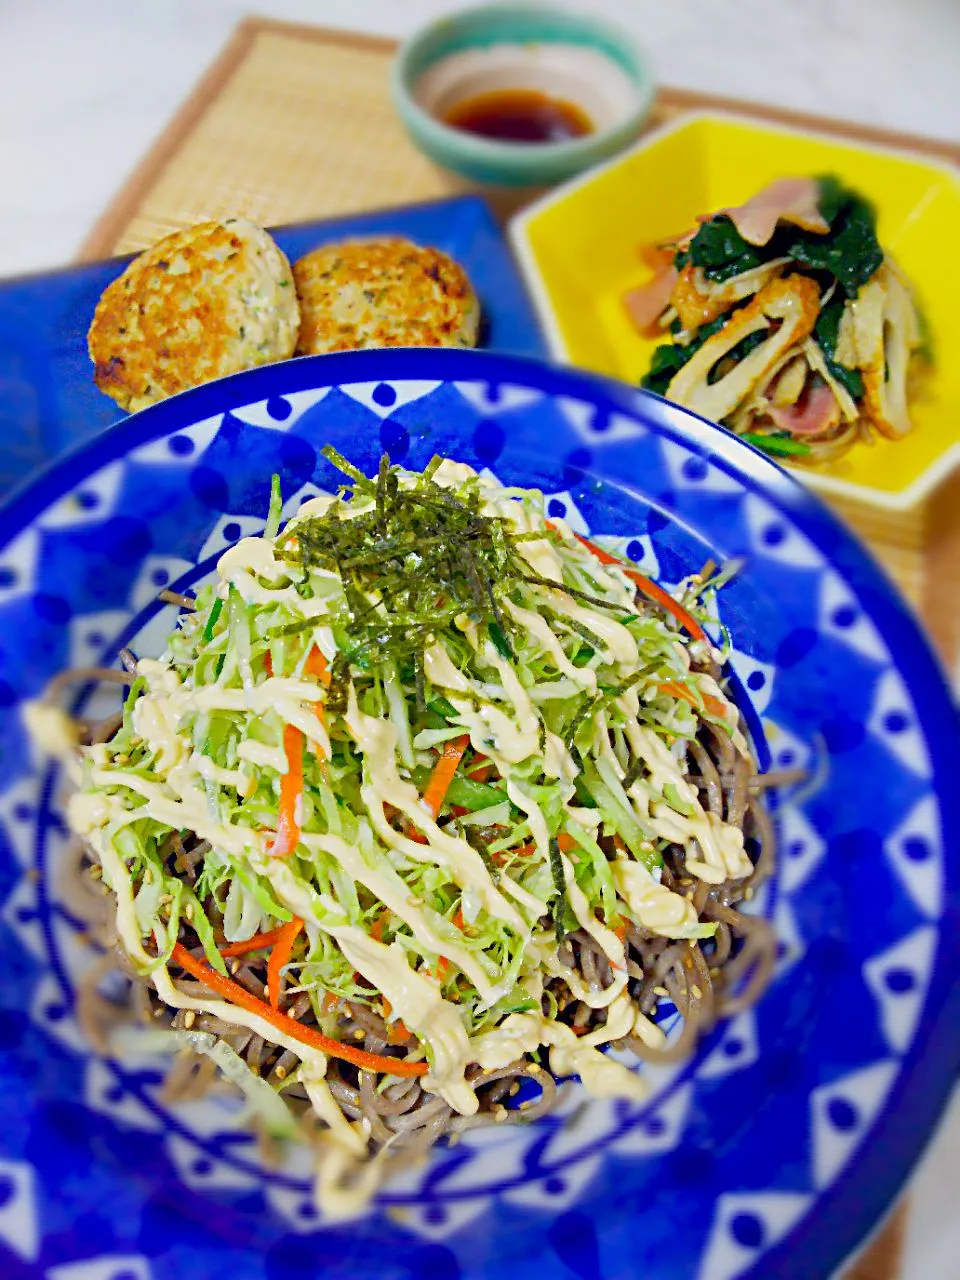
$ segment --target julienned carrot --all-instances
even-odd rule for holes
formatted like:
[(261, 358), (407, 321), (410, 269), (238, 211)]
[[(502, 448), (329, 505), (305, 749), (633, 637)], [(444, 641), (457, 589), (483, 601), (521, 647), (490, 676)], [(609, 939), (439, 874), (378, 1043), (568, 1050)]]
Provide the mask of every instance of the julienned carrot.
[(303, 920), (295, 916), (279, 929), (279, 936), (271, 952), (267, 967), (267, 988), (271, 1007), (279, 1010), (281, 970), (290, 960), (296, 939), (303, 927)]
[[(300, 836), (300, 827), (297, 810), (304, 788), (303, 762), (304, 738), (302, 731), (288, 724), (284, 731), (284, 745), (288, 768), (281, 780), (277, 834), (267, 853), (276, 857), (288, 857), (296, 850)], [(327, 661), (318, 647), (313, 645), (304, 666), (304, 671), (326, 685), (330, 679)], [(325, 709), (322, 701), (317, 701), (313, 708), (321, 722), (325, 724)], [(274, 675), (271, 656), (268, 651), (265, 656), (265, 666), (268, 676)], [(318, 758), (322, 759), (322, 752), (316, 747)]]
[(278, 941), (282, 932), (282, 926), (272, 930), (254, 935), (249, 939), (228, 944), (218, 949), (221, 956), (226, 959), (244, 955), (256, 951), (268, 949)]
[[(329, 667), (326, 659), (318, 647), (313, 644), (304, 666), (304, 673), (318, 680), (326, 686), (330, 683)], [(267, 675), (272, 677), (273, 673), (272, 655), (268, 650), (264, 656), (264, 664)]]
[[(329, 666), (324, 656), (315, 644), (311, 649), (304, 666), (304, 674), (311, 676), (321, 682), (324, 686), (328, 686), (330, 682)], [(325, 724), (325, 709), (323, 701), (318, 701), (313, 704), (313, 708), (320, 721)], [(267, 651), (264, 657), (265, 670), (268, 676), (273, 677), (272, 655)]]
[[(431, 774), (423, 794), (422, 800), (434, 819), (438, 818), (448, 789), (469, 743), (469, 734), (444, 743), (440, 757)], [(410, 829), (409, 838), (419, 843), (427, 843), (426, 838), (414, 828)]]
[[(330, 675), (329, 666), (325, 657), (319, 648), (315, 644), (311, 649), (304, 667), (304, 673), (316, 679), (326, 687), (330, 684)], [(326, 712), (324, 704), (322, 700), (314, 702), (314, 710), (322, 724), (326, 725)]]
[(204, 962), (197, 959), (180, 943), (175, 943), (172, 955), (173, 961), (226, 1001), (257, 1015), (290, 1038), (326, 1054), (352, 1063), (361, 1069), (404, 1077), (419, 1076), (427, 1073), (427, 1062), (411, 1062), (370, 1053), (355, 1046), (339, 1042), (269, 1006), (239, 984), (219, 974)]
[(701, 693), (699, 703), (696, 694), (686, 685), (679, 681), (670, 680), (658, 684), (659, 691), (683, 700), (696, 709), (701, 707), (717, 718), (725, 720), (727, 716), (727, 708), (724, 703), (709, 693)]
[(657, 603), (678, 620), (694, 640), (709, 642), (709, 639), (701, 626), (684, 607), (655, 582), (630, 566), (620, 558), (606, 551), (580, 534), (573, 535), (604, 564), (617, 566), (646, 595)]
[(287, 724), (284, 730), (284, 745), (287, 761), (287, 772), (281, 777), (277, 834), (267, 853), (275, 857), (288, 857), (296, 850), (300, 837), (298, 807), (302, 799), (303, 785), (303, 734), (297, 727)]
[(503, 866), (512, 857), (524, 857), (532, 855), (536, 852), (536, 846), (534, 842), (530, 842), (515, 849), (499, 851), (491, 856), (491, 860), (495, 866)]
[(326, 686), (330, 683), (329, 667), (325, 656), (315, 644), (311, 649), (304, 667), (304, 673), (313, 677)]
[(422, 798), (424, 803), (435, 819), (439, 816), (443, 801), (469, 743), (469, 735), (465, 734), (443, 744), (440, 758), (434, 768), (426, 787)]
[[(398, 1019), (388, 1026), (386, 1039), (388, 1044), (400, 1044), (409, 1039), (410, 1033), (402, 1021)], [(391, 1017), (392, 1007), (386, 996), (381, 996), (381, 1007), (382, 1017), (386, 1021)]]

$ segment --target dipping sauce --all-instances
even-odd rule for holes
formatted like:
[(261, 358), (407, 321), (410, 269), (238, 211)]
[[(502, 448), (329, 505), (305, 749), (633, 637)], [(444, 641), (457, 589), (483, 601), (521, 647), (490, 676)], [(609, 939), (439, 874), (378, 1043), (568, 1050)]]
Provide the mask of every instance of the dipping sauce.
[(444, 117), (445, 123), (457, 129), (491, 139), (523, 143), (556, 143), (584, 136), (594, 131), (594, 124), (582, 108), (575, 103), (554, 97), (535, 89), (502, 89), (488, 92), (463, 100), (450, 109)]

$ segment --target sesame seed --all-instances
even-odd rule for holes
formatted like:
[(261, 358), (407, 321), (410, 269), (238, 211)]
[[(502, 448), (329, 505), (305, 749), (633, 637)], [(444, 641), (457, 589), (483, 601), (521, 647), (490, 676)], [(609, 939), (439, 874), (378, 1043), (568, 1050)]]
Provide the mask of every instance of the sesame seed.
[(278, 1065), (275, 1070), (275, 1075), (278, 1080), (284, 1080), (287, 1074), (286, 1069), (282, 1065)]
[(653, 989), (655, 994), (661, 997), (667, 997), (669, 994), (666, 988), (662, 986), (658, 986)]
[(184, 1025), (186, 1029), (192, 1028), (196, 1019), (195, 1011), (191, 1009), (186, 1011), (184, 1018)]

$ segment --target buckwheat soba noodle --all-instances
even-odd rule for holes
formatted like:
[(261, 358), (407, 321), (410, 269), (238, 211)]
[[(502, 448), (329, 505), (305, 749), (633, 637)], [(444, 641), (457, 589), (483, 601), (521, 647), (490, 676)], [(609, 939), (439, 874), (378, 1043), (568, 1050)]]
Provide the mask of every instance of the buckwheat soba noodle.
[[(644, 1097), (645, 1076), (604, 1051), (613, 1045), (654, 1063), (683, 1059), (718, 1019), (755, 1001), (770, 976), (775, 948), (768, 923), (739, 909), (773, 867), (774, 833), (760, 796), (774, 778), (758, 776), (737, 709), (724, 690), (723, 658), (702, 627), (717, 579), (708, 568), (671, 597), (629, 563), (545, 516), (541, 493), (501, 487), (461, 464), (437, 458), (420, 474), (383, 463), (371, 480), (328, 449), (347, 481), (337, 496), (310, 499), (283, 528), (277, 482), (264, 536), (243, 539), (221, 555), (215, 583), (179, 597), (180, 622), (159, 659), (121, 654), (122, 669), (68, 671), (31, 714), (38, 733), (72, 739), (75, 782), (68, 813), (78, 844), (66, 876), (72, 901), (102, 942), (102, 956), (86, 976), (78, 1015), (97, 1046), (110, 1048), (123, 1020), (149, 1021), (148, 1038), (175, 1051), (166, 1095), (189, 1098), (226, 1081), (243, 1092), (251, 1121), (267, 1139), (298, 1138), (315, 1146), (319, 1205), (332, 1216), (354, 1213), (392, 1170), (479, 1123), (528, 1124), (555, 1105), (559, 1080), (576, 1074), (592, 1096)], [(128, 687), (122, 711), (99, 725), (69, 723), (55, 705), (70, 684), (105, 680)], [(669, 1037), (660, 1024), (674, 1009), (679, 1016)]]

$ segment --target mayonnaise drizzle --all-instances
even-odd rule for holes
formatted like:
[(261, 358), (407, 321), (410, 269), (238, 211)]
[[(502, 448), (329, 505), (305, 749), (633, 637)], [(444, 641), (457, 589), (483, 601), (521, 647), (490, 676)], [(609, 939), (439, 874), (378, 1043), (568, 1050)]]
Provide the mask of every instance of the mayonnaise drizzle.
[(289, 865), (281, 859), (264, 859), (261, 866), (279, 900), (302, 919), (336, 939), (347, 961), (387, 998), (396, 1014), (406, 1026), (429, 1044), (432, 1054), (431, 1070), (425, 1081), (426, 1087), (437, 1093), (462, 1114), (474, 1114), (478, 1107), (476, 1096), (464, 1080), (464, 1072), (470, 1060), (469, 1042), (455, 1005), (443, 998), (438, 982), (412, 969), (401, 944), (395, 941), (389, 946), (376, 940), (335, 912), (324, 909), (323, 899), (293, 873)]
[[(417, 861), (437, 861), (448, 867), (455, 882), (463, 888), (471, 888), (479, 895), (486, 911), (521, 932), (527, 932), (527, 923), (498, 890), (478, 853), (464, 840), (439, 828), (424, 807), (415, 786), (401, 779), (398, 771), (396, 751), (396, 731), (392, 723), (366, 714), (359, 709), (355, 689), (351, 686), (345, 720), (364, 758), (365, 768), (361, 793), (372, 824), (381, 840)], [(393, 829), (383, 815), (383, 802), (388, 802), (409, 817), (427, 838), (428, 845), (419, 844)]]
[(609, 1006), (605, 1025), (579, 1038), (568, 1026), (535, 1013), (509, 1015), (497, 1028), (471, 1041), (471, 1053), (485, 1070), (495, 1070), (542, 1046), (549, 1046), (551, 1071), (558, 1076), (579, 1075), (587, 1091), (596, 1097), (625, 1097), (643, 1101), (649, 1094), (649, 1086), (644, 1079), (619, 1063), (599, 1052), (599, 1046), (624, 1037), (634, 1030), (636, 1011), (627, 993), (621, 990)]
[(695, 840), (703, 854), (703, 859), (687, 857), (685, 865), (688, 872), (709, 883), (720, 883), (729, 878), (741, 878), (751, 874), (753, 866), (745, 850), (742, 829), (726, 823), (711, 811), (704, 810), (695, 791), (685, 778), (679, 763), (659, 737), (651, 730), (642, 726), (635, 718), (629, 718), (624, 728), (632, 752), (643, 760), (647, 767), (647, 777), (631, 789), (631, 799), (649, 798), (649, 789), (661, 794), (665, 786), (672, 785), (681, 799), (694, 810), (692, 817), (680, 814), (663, 801), (656, 800), (650, 805), (648, 821), (657, 836), (689, 846)]
[(578, 667), (569, 660), (556, 636), (542, 615), (533, 610), (527, 609), (515, 603), (508, 596), (503, 603), (506, 610), (522, 630), (537, 640), (542, 652), (549, 654), (559, 672), (570, 680), (576, 686), (590, 693), (595, 693), (597, 686), (596, 672), (588, 666)]
[(473, 952), (455, 940), (456, 929), (451, 925), (448, 932), (441, 933), (427, 913), (413, 902), (409, 890), (397, 873), (388, 867), (376, 868), (369, 865), (351, 844), (332, 834), (318, 835), (303, 833), (300, 840), (306, 847), (321, 850), (336, 859), (341, 867), (357, 882), (364, 885), (401, 920), (409, 927), (414, 935), (436, 953), (457, 966), (468, 976), (487, 1005), (493, 1004), (509, 991), (509, 987), (493, 984)]
[(630, 859), (619, 859), (610, 866), (618, 894), (626, 904), (633, 919), (641, 926), (665, 937), (686, 938), (699, 926), (699, 919), (692, 903), (657, 880), (644, 864)]
[[(283, 728), (295, 725), (316, 754), (332, 760), (330, 733), (315, 705), (324, 697), (317, 681), (287, 676), (254, 677), (239, 602), (278, 609), (315, 626), (304, 631), (332, 662), (338, 646), (324, 616), (343, 593), (338, 574), (312, 567), (313, 594), (300, 595), (295, 585), (303, 571), (280, 559), (272, 539), (244, 538), (219, 557), (217, 594), (241, 628), (222, 683), (190, 688), (166, 658), (137, 664), (146, 688), (133, 707), (131, 728), (147, 747), (160, 782), (112, 766), (106, 747), (86, 751), (89, 787), (69, 801), (70, 824), (89, 840), (117, 897), (117, 929), (126, 950), (171, 1007), (207, 1011), (295, 1052), (302, 1064), (300, 1077), (316, 1114), (328, 1125), (317, 1185), (324, 1214), (353, 1217), (375, 1188), (387, 1150), (369, 1162), (367, 1125), (348, 1121), (325, 1081), (326, 1058), (257, 1015), (219, 1000), (186, 996), (141, 941), (152, 883), (145, 876), (138, 891), (113, 839), (124, 826), (143, 817), (209, 841), (215, 856), (263, 877), (281, 905), (305, 921), (308, 938), (333, 937), (347, 962), (391, 1003), (391, 1014), (419, 1037), (431, 1063), (422, 1085), (463, 1115), (476, 1114), (479, 1102), (465, 1075), (470, 1064), (494, 1071), (546, 1046), (554, 1075), (578, 1074), (594, 1096), (645, 1097), (646, 1083), (599, 1049), (632, 1034), (654, 1046), (665, 1041), (661, 1028), (638, 1012), (628, 993), (625, 944), (600, 918), (576, 879), (577, 853), (559, 853), (566, 898), (577, 923), (609, 960), (613, 981), (604, 988), (562, 963), (552, 935), (541, 931), (544, 903), (508, 873), (497, 882), (478, 852), (454, 830), (437, 825), (412, 782), (400, 773), (430, 759), (411, 744), (404, 693), (394, 668), (385, 677), (390, 718), (366, 715), (351, 684), (343, 721), (363, 758), (361, 840), (302, 831), (303, 858), (325, 856), (337, 897), (360, 885), (408, 928), (420, 946), (444, 957), (465, 975), (479, 996), (478, 1010), (489, 1009), (514, 986), (439, 913), (412, 896), (399, 871), (410, 862), (436, 864), (460, 887), (463, 921), (472, 926), (484, 912), (514, 933), (520, 954), (518, 981), (536, 1006), (470, 1038), (464, 1014), (398, 939), (387, 946), (359, 926), (329, 893), (321, 893), (285, 860), (267, 856), (265, 833), (227, 820), (234, 800), (217, 796), (217, 787), (248, 797), (257, 785), (256, 768), (283, 775), (288, 767)], [(597, 835), (601, 815), (572, 804), (578, 767), (562, 738), (543, 722), (555, 700), (598, 689), (597, 669), (605, 664), (631, 674), (640, 662), (638, 643), (621, 621), (560, 589), (528, 583), (525, 597), (560, 619), (556, 631), (543, 613), (505, 596), (501, 605), (543, 667), (552, 666), (560, 679), (540, 676), (529, 689), (511, 662), (464, 617), (457, 622), (489, 680), (461, 672), (439, 636), (424, 652), (424, 678), (450, 701), (474, 748), (497, 765), (510, 802), (523, 813), (541, 863), (550, 860), (550, 828), (514, 766), (536, 760), (545, 778), (558, 781), (568, 819)], [(741, 831), (704, 809), (675, 755), (639, 717), (641, 688), (631, 687), (617, 699), (617, 759), (607, 710), (594, 714), (593, 758), (619, 806), (628, 804), (644, 832), (687, 846), (686, 870), (712, 884), (751, 873)], [(664, 938), (696, 937), (700, 922), (691, 901), (663, 885), (645, 865), (625, 856), (609, 865), (621, 914)], [(576, 998), (606, 1011), (605, 1024), (580, 1037), (539, 1010), (544, 983), (561, 976)], [(540, 509), (481, 477), (481, 508), (522, 534), (543, 531)], [(635, 587), (619, 569), (588, 560), (575, 567), (573, 582), (630, 612)], [(244, 718), (223, 765), (205, 756), (195, 717), (218, 714)], [(265, 915), (237, 872), (227, 900), (228, 937), (248, 936)], [(519, 555), (538, 578), (563, 582), (564, 555), (546, 536), (515, 544)], [(48, 749), (62, 755), (77, 742), (53, 707), (27, 708), (35, 738)], [(586, 666), (576, 666), (564, 650), (565, 621), (595, 636), (595, 653)], [(470, 467), (447, 460), (433, 473), (437, 484), (458, 488), (476, 475)], [(625, 793), (623, 736), (645, 772)], [(338, 499), (323, 495), (305, 504), (289, 525), (323, 514)], [(416, 841), (387, 821), (383, 804), (394, 806), (425, 839)], [(735, 749), (748, 754), (733, 705), (726, 720)], [(355, 518), (374, 504), (339, 503), (342, 519)], [(700, 690), (727, 701), (715, 681), (698, 672)], [(562, 520), (554, 528), (572, 551), (575, 537)], [(690, 668), (689, 648), (675, 643), (680, 670)], [(663, 797), (668, 786), (690, 814), (677, 812)], [(239, 671), (243, 688), (229, 686)]]
[[(589, 1002), (593, 1007), (606, 1007), (624, 987), (627, 981), (626, 960), (623, 944), (610, 929), (603, 925), (591, 910), (588, 899), (576, 883), (573, 867), (566, 855), (560, 854), (564, 875), (568, 900), (581, 928), (590, 934), (608, 957), (614, 970), (614, 981), (610, 986), (600, 991), (590, 993)], [(534, 799), (526, 794), (517, 783), (507, 782), (508, 797), (527, 817), (533, 839), (546, 860), (550, 860), (550, 842), (549, 831), (541, 809)]]

